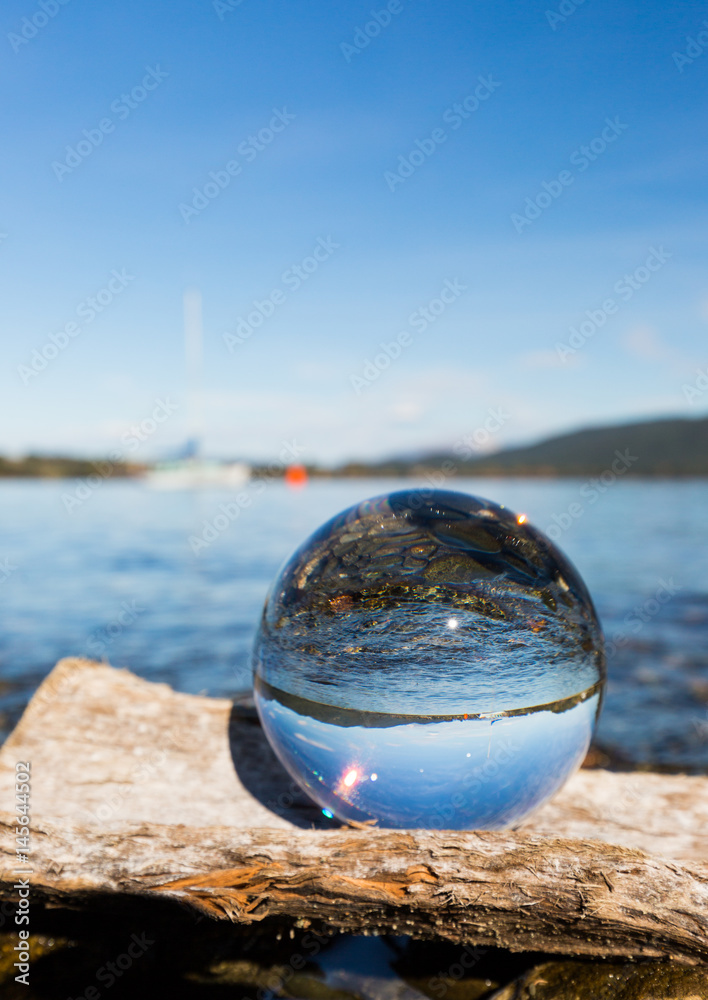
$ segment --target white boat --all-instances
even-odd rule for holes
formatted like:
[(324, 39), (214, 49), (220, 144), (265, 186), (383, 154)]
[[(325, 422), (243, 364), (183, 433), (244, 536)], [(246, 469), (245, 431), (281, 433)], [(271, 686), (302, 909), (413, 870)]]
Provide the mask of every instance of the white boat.
[(144, 480), (152, 489), (169, 490), (180, 490), (214, 488), (225, 488), (236, 489), (242, 487), (250, 477), (250, 467), (242, 462), (223, 463), (198, 459), (187, 459), (161, 463), (145, 474)]
[(203, 340), (201, 294), (195, 288), (185, 292), (184, 302), (185, 344), (190, 417), (190, 423), (193, 433), (182, 452), (182, 457), (159, 463), (144, 475), (144, 480), (151, 488), (163, 490), (180, 490), (226, 488), (239, 489), (250, 479), (251, 468), (243, 462), (221, 462), (204, 458), (200, 455), (204, 423), (203, 412)]

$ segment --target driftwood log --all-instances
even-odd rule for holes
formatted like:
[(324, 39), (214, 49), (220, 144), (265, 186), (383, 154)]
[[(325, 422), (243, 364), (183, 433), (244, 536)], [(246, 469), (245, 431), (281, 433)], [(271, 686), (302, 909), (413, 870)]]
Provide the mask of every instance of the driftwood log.
[(62, 660), (42, 685), (0, 753), (0, 897), (16, 900), (14, 787), (16, 761), (31, 761), (31, 893), (34, 904), (89, 909), (154, 899), (171, 900), (212, 917), (247, 924), (271, 918), (291, 927), (370, 934), (395, 933), (566, 955), (670, 958), (689, 964), (708, 965), (708, 777), (583, 770), (573, 777), (555, 798), (514, 832), (492, 833), (341, 828), (327, 819), (298, 791), (276, 761), (252, 713), (227, 701), (182, 694), (106, 665), (80, 659)]

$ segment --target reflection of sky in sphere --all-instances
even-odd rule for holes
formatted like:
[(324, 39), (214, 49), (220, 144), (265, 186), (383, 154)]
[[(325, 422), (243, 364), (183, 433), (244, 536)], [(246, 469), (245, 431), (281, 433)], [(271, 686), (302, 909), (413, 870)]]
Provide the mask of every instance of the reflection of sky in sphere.
[(598, 704), (598, 693), (564, 712), (539, 711), (531, 714), (487, 720), (473, 719), (377, 727), (341, 726), (300, 714), (257, 692), (257, 702), (266, 732), (283, 764), (324, 809), (346, 819), (363, 820), (378, 818), (380, 826), (444, 828), (498, 828), (515, 822), (554, 793), (579, 764), (588, 748)]

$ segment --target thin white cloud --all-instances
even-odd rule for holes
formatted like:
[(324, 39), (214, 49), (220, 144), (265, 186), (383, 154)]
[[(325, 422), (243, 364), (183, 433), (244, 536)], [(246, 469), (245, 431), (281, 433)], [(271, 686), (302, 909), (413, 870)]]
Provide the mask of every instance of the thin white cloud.
[(642, 360), (659, 362), (677, 358), (678, 354), (664, 342), (657, 331), (651, 327), (642, 325), (630, 328), (623, 336), (623, 345), (627, 353)]
[(400, 399), (393, 403), (389, 409), (392, 419), (398, 423), (418, 423), (426, 410), (418, 400), (412, 399)]

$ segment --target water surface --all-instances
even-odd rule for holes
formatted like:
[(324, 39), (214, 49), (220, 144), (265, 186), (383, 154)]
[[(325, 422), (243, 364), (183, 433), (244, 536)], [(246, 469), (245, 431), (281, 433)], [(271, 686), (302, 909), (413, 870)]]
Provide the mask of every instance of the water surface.
[[(271, 485), (195, 555), (189, 538), (201, 537), (233, 496), (226, 492), (178, 493), (153, 492), (136, 481), (106, 482), (70, 514), (61, 498), (75, 483), (42, 481), (0, 482), (0, 592), (4, 614), (0, 628), (0, 709), (5, 733), (58, 658), (76, 653), (102, 659), (183, 691), (228, 697), (250, 684), (250, 647), (268, 587), (283, 561), (320, 523), (359, 500), (405, 486), (427, 486), (423, 480), (345, 480), (317, 482), (296, 493), (277, 483)], [(453, 479), (445, 485), (508, 505), (551, 534), (580, 571), (593, 597), (608, 640), (608, 690), (597, 739), (628, 763), (708, 770), (708, 585), (706, 572), (708, 485), (705, 481), (619, 481), (602, 493), (579, 481)]]

